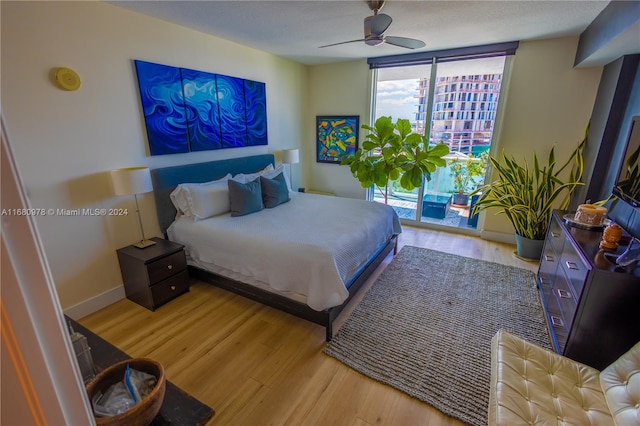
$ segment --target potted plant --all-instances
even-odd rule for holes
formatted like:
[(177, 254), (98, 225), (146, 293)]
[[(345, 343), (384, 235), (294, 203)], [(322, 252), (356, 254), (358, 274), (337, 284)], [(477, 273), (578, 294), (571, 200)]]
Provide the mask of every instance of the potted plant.
[[(588, 126), (584, 139), (578, 145), (568, 160), (562, 166), (557, 167), (554, 148), (550, 150), (546, 164), (542, 165), (534, 152), (532, 168), (526, 161), (521, 165), (512, 157), (507, 157), (503, 152), (502, 161), (490, 156), (489, 161), (497, 176), (495, 180), (476, 189), (472, 194), (481, 193), (472, 210), (473, 215), (488, 209), (497, 209), (497, 214), (505, 214), (514, 227), (516, 239), (518, 256), (529, 259), (539, 259), (553, 208), (567, 209), (571, 195), (580, 184), (584, 167), (582, 151), (586, 143), (588, 131)], [(568, 174), (565, 182), (561, 176)]]
[(484, 151), (480, 157), (474, 157), (473, 154), (468, 154), (466, 159), (456, 158), (450, 161), (449, 165), (450, 173), (453, 178), (454, 187), (453, 204), (465, 206), (468, 204), (469, 192), (474, 189), (477, 183), (477, 178), (484, 176), (486, 169), (488, 151)]
[(352, 173), (360, 182), (363, 188), (369, 188), (373, 184), (384, 189), (384, 203), (388, 203), (389, 184), (398, 179), (401, 187), (407, 190), (412, 190), (421, 185), (424, 177), (430, 180), (431, 176), (438, 166), (445, 166), (446, 162), (442, 157), (449, 153), (449, 147), (441, 142), (434, 146), (429, 145), (428, 138), (424, 135), (412, 132), (409, 120), (399, 119), (394, 123), (391, 117), (384, 116), (377, 119), (373, 127), (363, 124), (362, 128), (369, 131), (361, 147), (356, 151), (355, 155), (344, 159), (340, 164), (349, 166)]

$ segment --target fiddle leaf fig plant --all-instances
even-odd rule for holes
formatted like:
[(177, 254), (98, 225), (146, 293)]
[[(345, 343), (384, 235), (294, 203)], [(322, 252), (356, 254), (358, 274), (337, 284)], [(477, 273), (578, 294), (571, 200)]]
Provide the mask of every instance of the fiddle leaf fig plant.
[(360, 127), (369, 131), (362, 145), (354, 155), (343, 160), (340, 164), (349, 166), (352, 173), (360, 182), (362, 187), (367, 188), (375, 185), (384, 189), (384, 201), (387, 205), (390, 183), (399, 179), (400, 186), (410, 191), (422, 184), (423, 176), (430, 180), (437, 167), (444, 167), (447, 161), (441, 158), (449, 153), (449, 147), (441, 142), (434, 146), (429, 145), (428, 137), (412, 131), (409, 120), (399, 119), (394, 123), (391, 117), (384, 116), (377, 119), (373, 127), (365, 124)]

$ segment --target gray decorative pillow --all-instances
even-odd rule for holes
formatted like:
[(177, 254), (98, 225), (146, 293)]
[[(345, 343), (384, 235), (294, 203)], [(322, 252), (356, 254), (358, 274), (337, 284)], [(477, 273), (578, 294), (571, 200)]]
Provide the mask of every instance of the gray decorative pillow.
[(272, 178), (267, 178), (263, 176), (260, 176), (260, 180), (262, 191), (262, 200), (265, 208), (272, 208), (289, 201), (290, 200), (288, 187), (284, 175), (281, 173)]
[(254, 181), (243, 183), (230, 179), (228, 181), (229, 197), (231, 216), (241, 216), (250, 214), (262, 210), (264, 207), (262, 199), (261, 185), (259, 179), (255, 179)]

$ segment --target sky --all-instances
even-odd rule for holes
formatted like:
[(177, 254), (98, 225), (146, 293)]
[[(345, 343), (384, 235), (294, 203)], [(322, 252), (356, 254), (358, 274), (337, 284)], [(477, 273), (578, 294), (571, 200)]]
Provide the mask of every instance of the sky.
[(417, 93), (418, 79), (409, 79), (407, 80), (379, 81), (377, 85), (376, 110), (376, 118), (382, 116), (391, 116), (395, 122), (398, 118), (405, 118), (415, 122), (415, 114), (417, 110), (418, 99), (414, 97)]
[[(431, 65), (411, 66), (379, 69), (377, 80), (376, 118), (384, 115), (392, 117), (394, 121), (398, 118), (407, 118), (414, 122), (417, 110), (417, 101), (414, 97), (417, 93), (418, 82), (420, 77), (430, 78), (431, 70)], [(504, 69), (505, 57), (495, 57), (447, 62), (438, 65), (437, 77), (443, 77), (465, 75), (502, 73)]]

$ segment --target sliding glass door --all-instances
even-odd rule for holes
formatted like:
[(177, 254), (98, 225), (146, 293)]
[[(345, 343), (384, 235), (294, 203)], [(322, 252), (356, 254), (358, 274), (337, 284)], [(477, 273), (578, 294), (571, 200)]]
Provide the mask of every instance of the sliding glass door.
[[(488, 154), (493, 138), (505, 64), (505, 55), (487, 58), (450, 61), (425, 65), (377, 69), (375, 100), (375, 118), (382, 116), (391, 116), (394, 121), (399, 118), (410, 119), (414, 131), (429, 135), (430, 143), (435, 144), (441, 141), (449, 145), (450, 153), (446, 158), (448, 166), (437, 169), (429, 181), (425, 179), (422, 186), (413, 191), (406, 191), (396, 184), (391, 187), (388, 203), (393, 206), (401, 218), (418, 223), (426, 223), (465, 229), (475, 229), (478, 219), (470, 216), (470, 211), (477, 196), (469, 197), (469, 193), (484, 181)], [(374, 200), (384, 202), (379, 188), (374, 188)]]
[[(425, 108), (427, 105), (420, 106), (418, 97), (421, 92), (419, 87), (424, 76), (429, 77), (431, 72), (431, 65), (412, 66), (380, 69), (377, 74), (375, 104), (375, 119), (382, 116), (391, 116), (394, 122), (398, 119), (408, 119), (411, 123), (413, 132), (425, 133), (424, 120), (418, 119), (419, 108)], [(416, 220), (417, 200), (421, 193), (421, 188), (417, 188), (412, 191), (405, 190), (399, 184), (400, 178), (389, 185), (388, 203), (395, 209), (401, 219)], [(378, 202), (384, 203), (384, 188), (380, 188), (374, 185), (373, 192), (373, 199)]]

